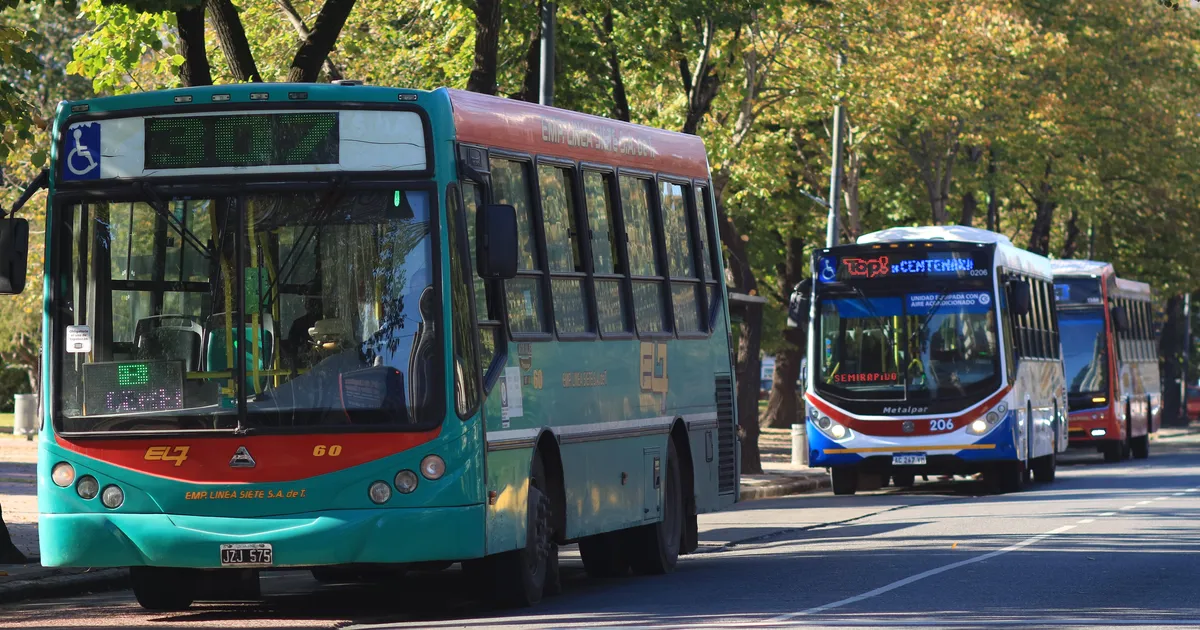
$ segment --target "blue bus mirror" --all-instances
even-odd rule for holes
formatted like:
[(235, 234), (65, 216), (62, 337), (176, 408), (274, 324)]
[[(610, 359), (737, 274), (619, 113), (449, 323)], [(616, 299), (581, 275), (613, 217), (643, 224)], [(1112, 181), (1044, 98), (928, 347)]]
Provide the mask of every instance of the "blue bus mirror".
[(0, 219), (0, 294), (7, 295), (13, 295), (22, 293), (25, 287), (28, 250), (29, 231), (28, 220), (21, 218)]
[(477, 249), (477, 267), (479, 276), (486, 279), (510, 279), (516, 276), (518, 252), (518, 232), (515, 207), (508, 205), (488, 205), (478, 217), (478, 229), (479, 237)]
[(1032, 302), (1031, 287), (1027, 281), (1018, 279), (1010, 281), (1008, 285), (1010, 313), (1015, 316), (1023, 316), (1027, 315), (1031, 312)]

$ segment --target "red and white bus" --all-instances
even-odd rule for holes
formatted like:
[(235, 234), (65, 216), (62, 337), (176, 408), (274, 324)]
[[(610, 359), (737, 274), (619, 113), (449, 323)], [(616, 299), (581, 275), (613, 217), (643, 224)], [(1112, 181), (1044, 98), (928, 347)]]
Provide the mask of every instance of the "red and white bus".
[(1115, 462), (1127, 457), (1146, 458), (1149, 454), (1149, 436), (1160, 427), (1162, 402), (1153, 319), (1152, 295), (1149, 284), (1118, 278), (1111, 263), (1079, 260), (1052, 261), (1068, 394), (1070, 442), (1072, 446), (1094, 447), (1102, 453), (1106, 461)]

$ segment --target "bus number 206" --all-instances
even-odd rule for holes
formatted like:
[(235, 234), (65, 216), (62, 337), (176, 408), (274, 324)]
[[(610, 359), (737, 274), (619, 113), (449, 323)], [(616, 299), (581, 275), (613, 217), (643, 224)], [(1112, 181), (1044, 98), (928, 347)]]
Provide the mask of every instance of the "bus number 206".
[(951, 419), (936, 419), (930, 421), (930, 431), (934, 432), (943, 431), (950, 431), (954, 430), (954, 421)]

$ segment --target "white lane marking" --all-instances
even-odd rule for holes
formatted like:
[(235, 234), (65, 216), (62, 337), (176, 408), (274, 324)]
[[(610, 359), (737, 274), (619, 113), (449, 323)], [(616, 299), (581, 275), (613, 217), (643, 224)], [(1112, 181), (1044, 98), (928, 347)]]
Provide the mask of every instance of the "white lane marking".
[(1103, 517), (1108, 516), (1112, 516), (1116, 514), (1116, 512), (1107, 512), (1103, 513), (1097, 515)]
[(1068, 531), (1076, 527), (1076, 525), (1065, 525), (1055, 529), (1029, 538), (1004, 548), (968, 559), (949, 564), (922, 572), (861, 594), (820, 606), (801, 611), (778, 616), (767, 621), (768, 624), (784, 622), (797, 617), (819, 613), (862, 601), (883, 594), (924, 579), (958, 568), (983, 561), (1018, 550), (1036, 543), (1051, 536)]
[(1145, 505), (1151, 503), (1151, 501), (1149, 500), (1145, 500), (1137, 503), (1136, 505)]
[(1173, 493), (1172, 496), (1183, 496), (1187, 493), (1185, 492), (1175, 492), (1177, 493)]
[(1118, 509), (1122, 511), (1134, 509), (1138, 506), (1134, 505), (1129, 505), (1131, 506), (1125, 506)]
[(1170, 497), (1165, 496), (1161, 496), (1154, 499), (1152, 500), (1157, 501), (1167, 500)]
[(1095, 519), (1091, 518), (1087, 518), (1089, 519), (1083, 519), (1077, 522), (1080, 524), (1089, 524), (1095, 522)]
[(1200, 488), (1191, 488), (1186, 490), (1185, 489), (1185, 493), (1193, 493), (1199, 491), (1200, 491)]

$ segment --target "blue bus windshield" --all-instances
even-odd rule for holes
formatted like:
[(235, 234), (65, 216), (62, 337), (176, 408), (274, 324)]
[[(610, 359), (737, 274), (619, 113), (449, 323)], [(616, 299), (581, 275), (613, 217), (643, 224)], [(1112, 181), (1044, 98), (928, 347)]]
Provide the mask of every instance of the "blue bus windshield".
[(843, 398), (917, 401), (968, 396), (991, 390), (998, 385), (999, 371), (997, 331), (991, 293), (983, 291), (962, 291), (945, 293), (910, 293), (893, 296), (856, 297), (824, 299), (819, 304), (815, 332), (818, 344), (817, 388)]

